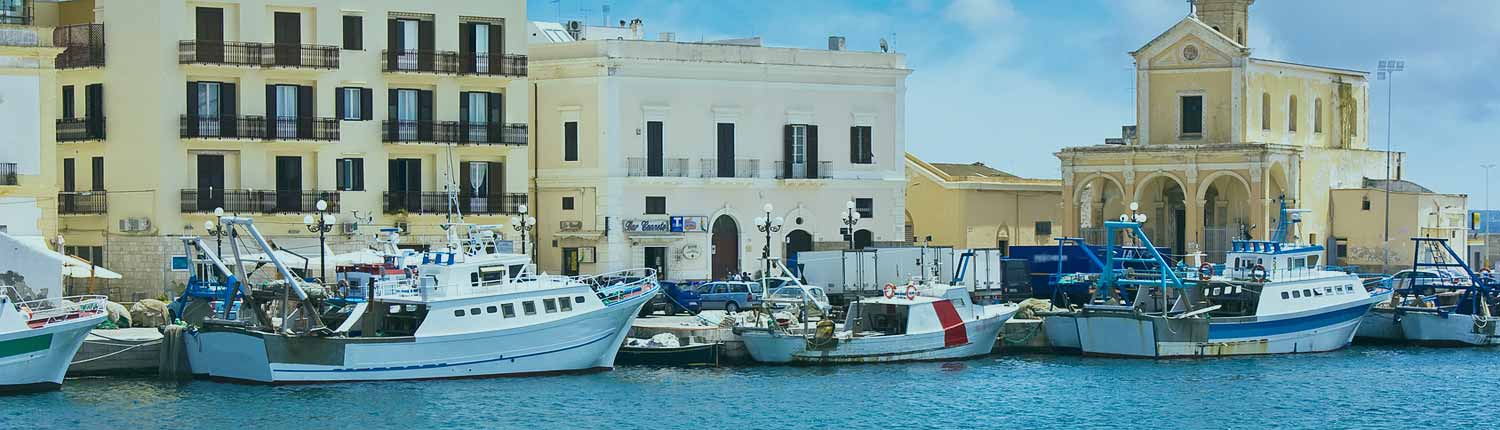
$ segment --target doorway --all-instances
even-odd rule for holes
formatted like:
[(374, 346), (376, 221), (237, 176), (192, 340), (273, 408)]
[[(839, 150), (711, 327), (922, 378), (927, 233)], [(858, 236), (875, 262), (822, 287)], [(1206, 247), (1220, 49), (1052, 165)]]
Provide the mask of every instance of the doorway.
[(809, 251), (813, 250), (813, 244), (812, 235), (806, 231), (802, 230), (793, 230), (787, 234), (783, 257), (789, 267), (795, 266), (796, 255), (800, 252)]
[(736, 223), (729, 215), (721, 215), (713, 224), (711, 241), (713, 253), (712, 258), (712, 279), (725, 279), (732, 275), (740, 272), (739, 259), (739, 247), (738, 228)]
[(567, 276), (578, 276), (580, 271), (580, 264), (581, 258), (578, 247), (564, 247), (562, 250), (562, 275)]
[(301, 191), (302, 183), (301, 156), (277, 156), (276, 161), (276, 212), (301, 212)]
[(225, 203), (224, 199), (225, 191), (224, 156), (219, 154), (199, 154), (197, 158), (197, 205), (199, 211), (212, 211), (216, 208), (223, 207)]
[(644, 247), (645, 255), (645, 267), (655, 269), (656, 273), (657, 279), (663, 280), (668, 278), (667, 263), (667, 247)]

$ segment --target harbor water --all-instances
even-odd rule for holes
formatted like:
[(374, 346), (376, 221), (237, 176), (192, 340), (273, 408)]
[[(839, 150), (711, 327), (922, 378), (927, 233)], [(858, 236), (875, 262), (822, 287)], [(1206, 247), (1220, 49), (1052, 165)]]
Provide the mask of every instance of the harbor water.
[(254, 386), (201, 381), (175, 383), (146, 378), (69, 378), (62, 391), (0, 398), (0, 429), (249, 428), (388, 428), (409, 429), (552, 428), (735, 429), (830, 428), (1334, 428), (1487, 427), (1495, 418), (1488, 413), (1491, 391), (1500, 381), (1494, 350), (1357, 346), (1332, 353), (1191, 360), (1127, 360), (1045, 355), (996, 355), (966, 361), (821, 367), (738, 367), (693, 369), (628, 367), (592, 374), (538, 377), (282, 386)]

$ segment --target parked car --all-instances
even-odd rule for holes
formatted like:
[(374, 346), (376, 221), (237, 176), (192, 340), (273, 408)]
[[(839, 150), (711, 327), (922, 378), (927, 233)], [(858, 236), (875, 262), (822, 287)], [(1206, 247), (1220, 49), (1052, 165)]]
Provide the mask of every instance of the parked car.
[(814, 285), (802, 285), (795, 283), (790, 283), (774, 290), (767, 299), (767, 303), (771, 303), (771, 307), (779, 309), (785, 307), (782, 303), (794, 302), (811, 303), (824, 315), (830, 315), (832, 308), (829, 299), (823, 287)]
[(679, 313), (696, 314), (702, 310), (701, 295), (694, 287), (687, 282), (679, 281), (659, 281), (660, 289), (657, 295), (641, 309), (639, 316), (644, 316), (659, 311), (666, 315), (675, 315)]
[(759, 282), (743, 281), (715, 281), (702, 284), (697, 288), (697, 292), (701, 294), (702, 309), (709, 309), (724, 310), (732, 313), (751, 308), (760, 303), (764, 293), (763, 287)]

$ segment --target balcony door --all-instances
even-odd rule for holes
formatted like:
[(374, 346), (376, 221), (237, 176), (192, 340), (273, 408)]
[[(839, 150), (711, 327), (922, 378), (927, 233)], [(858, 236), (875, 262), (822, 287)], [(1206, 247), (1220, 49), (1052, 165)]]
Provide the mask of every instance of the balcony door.
[(466, 142), (487, 143), (499, 141), (501, 130), (500, 125), (502, 121), (502, 97), (500, 93), (477, 92), (465, 92), (460, 94), (461, 100), (460, 111), (462, 139)]
[(294, 139), (299, 138), (308, 138), (312, 137), (313, 117), (313, 91), (311, 86), (285, 85), (268, 85), (266, 88), (268, 136), (274, 138)]
[(392, 212), (403, 209), (409, 212), (420, 212), (422, 208), (421, 203), (422, 177), (420, 159), (413, 159), (404, 158), (389, 160), (388, 169), (388, 187), (390, 194), (388, 201)]
[(471, 213), (500, 213), (504, 202), (503, 163), (497, 162), (472, 161), (461, 163), (460, 193), (465, 206), (461, 209)]
[(197, 158), (197, 205), (198, 211), (211, 211), (215, 208), (224, 207), (224, 193), (225, 175), (224, 156), (216, 154), (199, 154)]
[(300, 14), (293, 12), (275, 12), (274, 17), (275, 64), (285, 66), (301, 66), (300, 50), (301, 36)]
[(460, 44), (463, 72), (467, 73), (488, 74), (498, 72), (503, 56), (503, 26), (496, 23), (466, 22), (460, 24)]
[(717, 177), (728, 178), (736, 177), (734, 154), (735, 123), (717, 123)]
[(432, 21), (413, 19), (390, 19), (388, 26), (387, 70), (420, 70), (429, 71), (433, 70), (435, 44), (434, 25)]
[(215, 82), (188, 82), (187, 89), (188, 136), (215, 137), (236, 137), (236, 109), (235, 84)]
[(63, 161), (63, 185), (62, 192), (63, 192), (61, 209), (66, 213), (72, 213), (76, 212), (76, 198), (72, 193), (76, 192), (76, 172), (75, 159), (66, 157)]
[(276, 212), (296, 212), (301, 211), (302, 189), (302, 160), (300, 156), (277, 156), (275, 165), (276, 185)]
[(663, 176), (663, 123), (660, 121), (647, 121), (647, 143), (646, 147), (647, 165), (647, 176), (656, 177)]
[(205, 63), (223, 63), (225, 58), (224, 39), (224, 29), (223, 8), (197, 7), (195, 11), (195, 39), (196, 55), (199, 61)]
[(434, 92), (429, 90), (403, 89), (390, 89), (389, 94), (389, 113), (392, 130), (388, 131), (399, 141), (433, 141), (433, 114)]

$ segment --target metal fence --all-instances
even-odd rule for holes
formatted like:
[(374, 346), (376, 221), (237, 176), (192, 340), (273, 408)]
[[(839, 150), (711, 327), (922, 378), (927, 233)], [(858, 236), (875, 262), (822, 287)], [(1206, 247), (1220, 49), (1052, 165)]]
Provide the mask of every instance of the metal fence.
[(0, 2), (0, 24), (11, 25), (28, 26), (32, 24), (33, 20), (33, 8), (30, 2), (20, 2), (10, 3)]
[(335, 69), (340, 66), (340, 48), (336, 46), (300, 44), (278, 44), (270, 43), (184, 40), (179, 42), (179, 64), (209, 64), (238, 65), (264, 67), (285, 67)]
[(180, 119), (180, 136), (184, 138), (224, 138), (278, 140), (312, 140), (335, 141), (340, 139), (341, 122), (335, 118), (294, 117), (269, 120), (262, 116), (235, 116), (203, 117), (192, 115), (182, 115)]
[(0, 163), (0, 185), (18, 185), (18, 164), (13, 162), (8, 162), (4, 163)]
[(61, 142), (71, 142), (95, 140), (103, 140), (106, 136), (105, 117), (88, 117), (86, 118), (61, 118), (56, 120), (56, 141)]
[(719, 159), (712, 158), (700, 159), (700, 176), (706, 178), (756, 178), (760, 177), (759, 166), (759, 160), (755, 159), (735, 159), (731, 166), (732, 170), (727, 170), (720, 169)]
[[(384, 192), (383, 199), (384, 213), (390, 214), (403, 213), (416, 213), (420, 214), (447, 213), (449, 209), (449, 194), (445, 192), (397, 192)], [(519, 214), (519, 207), (527, 203), (527, 195), (520, 193), (501, 193), (486, 195), (476, 195), (460, 194), (457, 198), (457, 208), (461, 213), (478, 214)]]
[(107, 193), (103, 191), (89, 191), (85, 192), (67, 192), (59, 193), (58, 198), (58, 210), (60, 214), (68, 215), (85, 214), (103, 214), (107, 212)]
[(632, 177), (687, 177), (689, 161), (685, 158), (664, 158), (659, 160), (659, 164), (653, 166), (649, 159), (642, 157), (627, 157), (627, 176)]
[(56, 57), (56, 68), (63, 69), (94, 67), (101, 67), (105, 65), (105, 54), (106, 50), (104, 30), (104, 24), (81, 24), (55, 28), (53, 32), (53, 46), (64, 47), (64, 51)]
[(337, 212), (339, 208), (340, 193), (336, 191), (316, 190), (249, 190), (183, 189), (181, 193), (181, 211), (187, 213), (213, 212), (217, 208), (223, 208), (226, 212), (255, 213), (286, 213), (315, 212), (318, 199), (328, 202), (328, 211)]
[(817, 170), (815, 174), (806, 168), (811, 166), (805, 163), (801, 165), (794, 165), (789, 176), (785, 167), (785, 161), (777, 161), (775, 164), (775, 171), (776, 179), (831, 179), (831, 161), (821, 161), (817, 163)]
[(449, 121), (415, 121), (385, 120), (382, 129), (382, 141), (387, 142), (417, 142), (479, 144), (524, 145), (528, 143), (528, 124), (476, 123)]
[(503, 76), (526, 76), (528, 59), (525, 55), (505, 55), (485, 53), (464, 53), (449, 51), (406, 50), (384, 50), (383, 70), (387, 72), (407, 72)]

